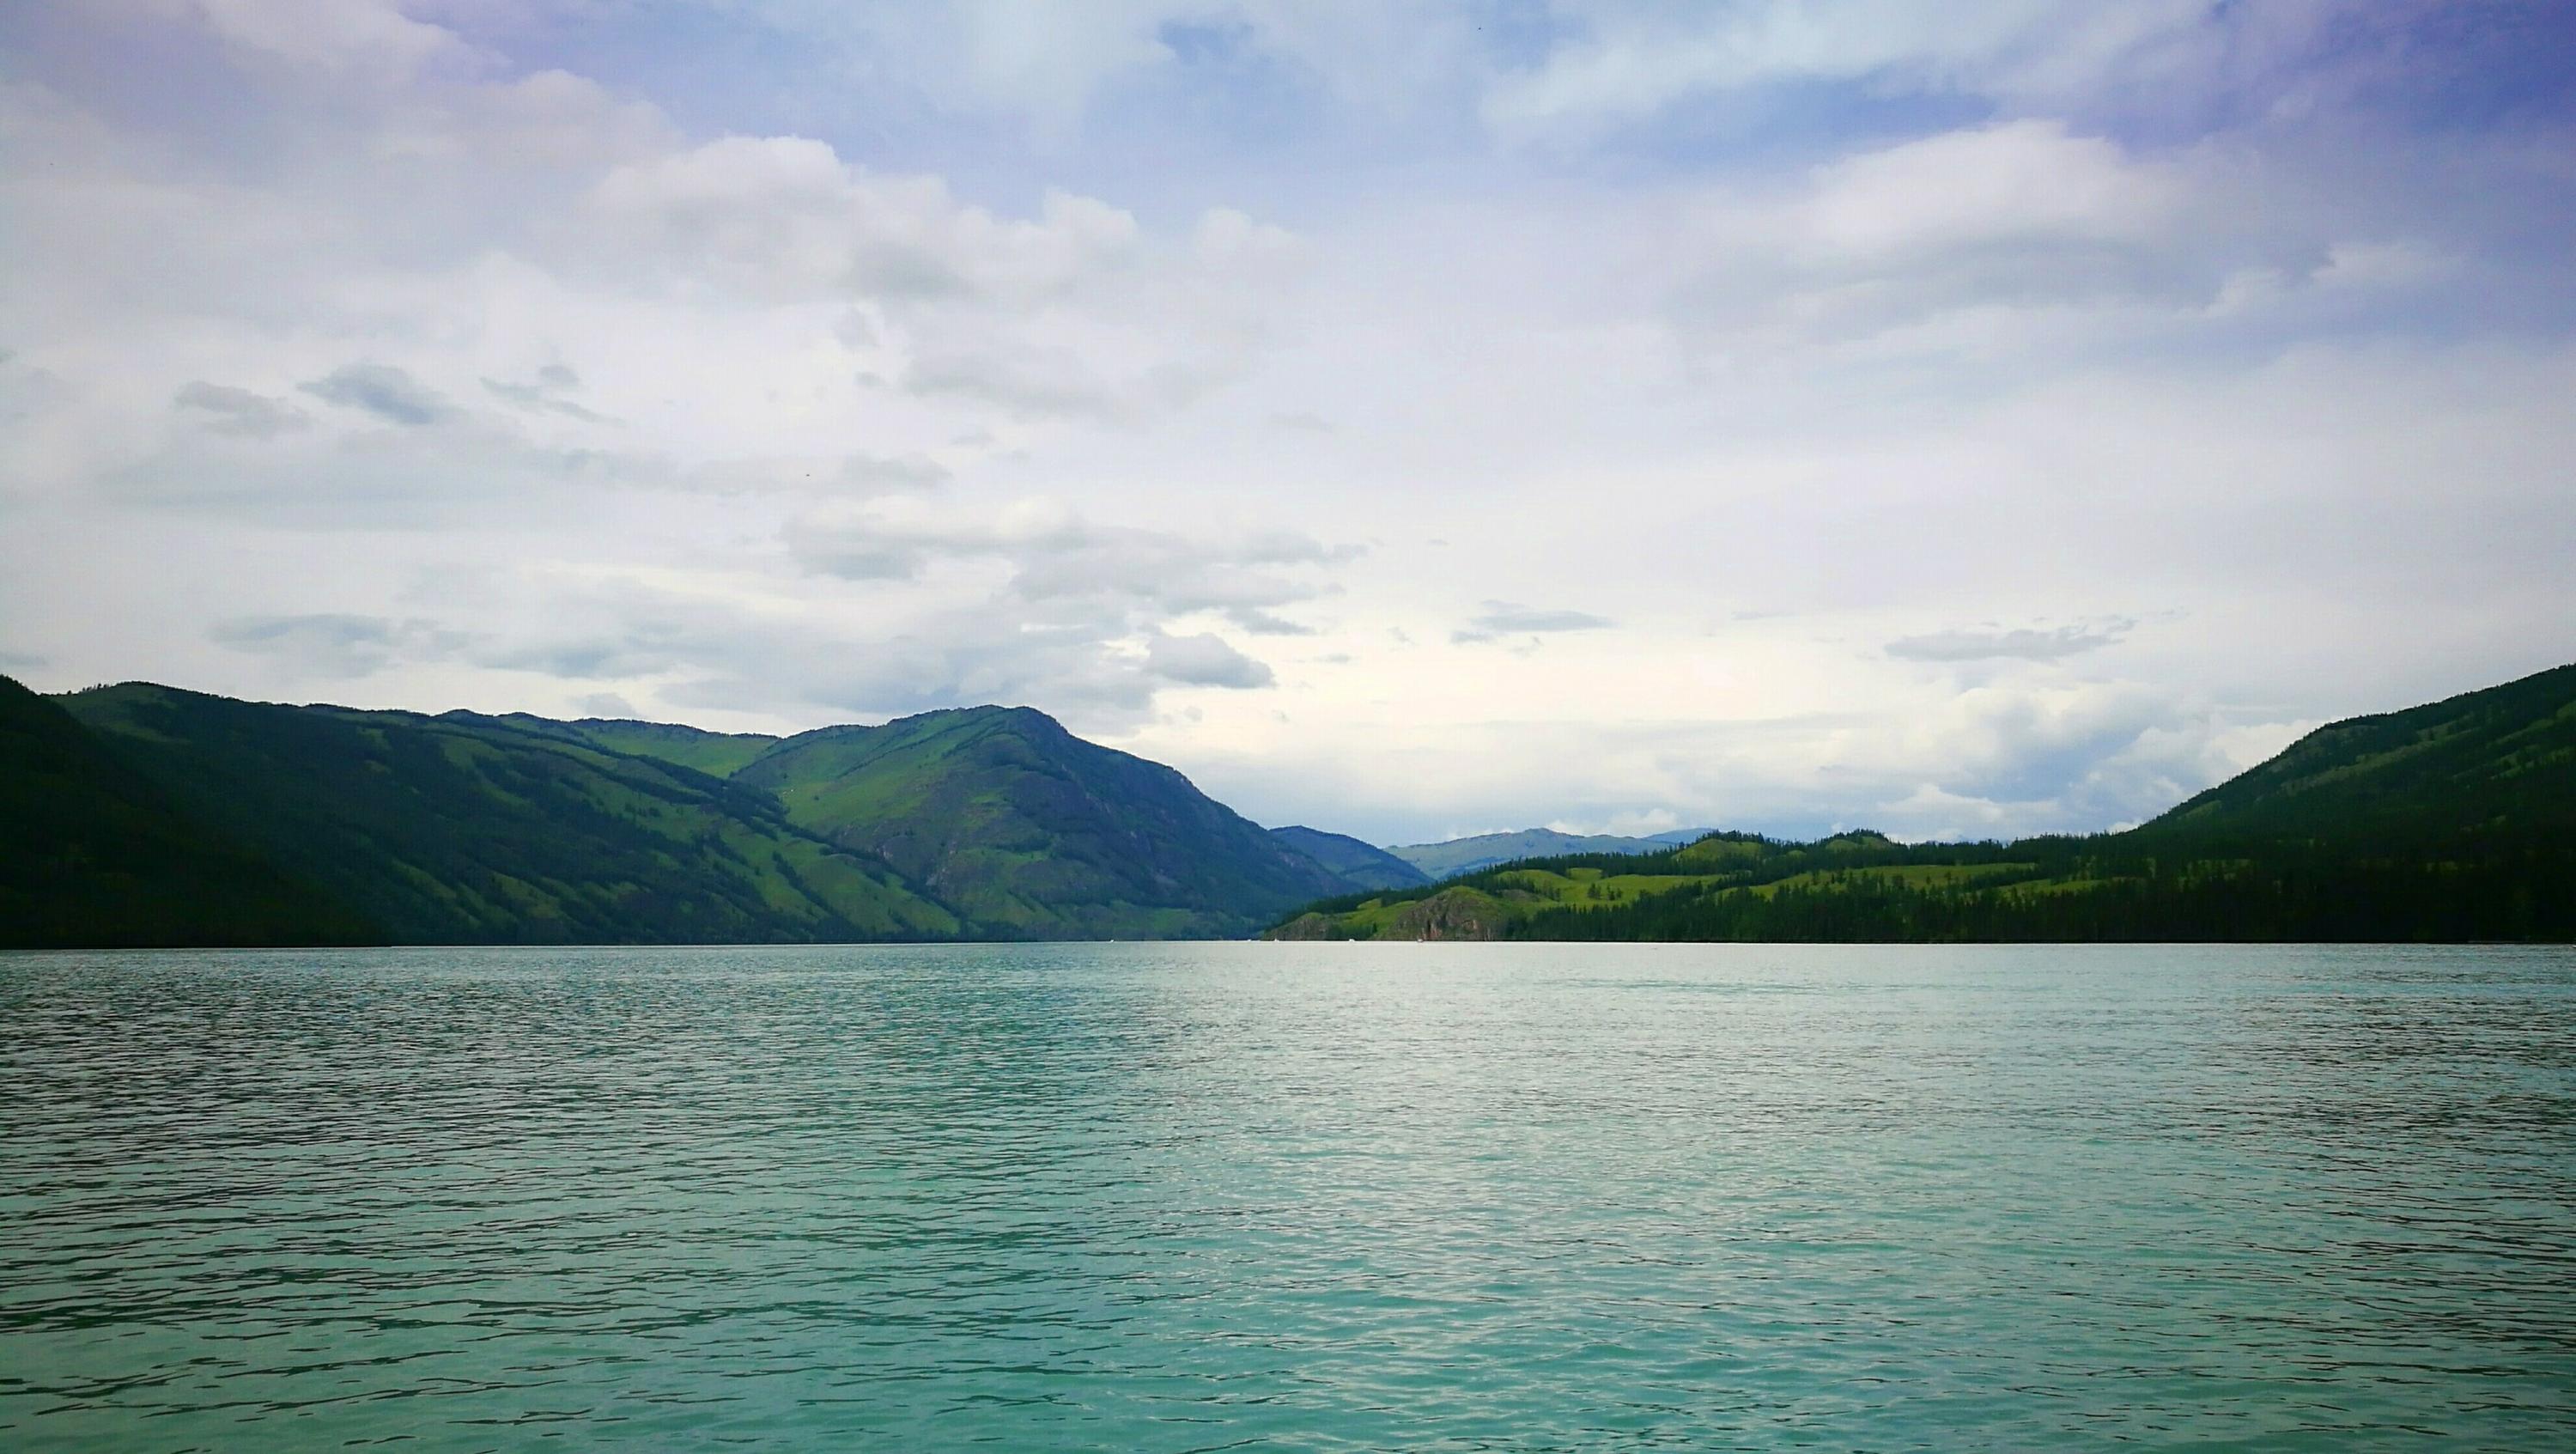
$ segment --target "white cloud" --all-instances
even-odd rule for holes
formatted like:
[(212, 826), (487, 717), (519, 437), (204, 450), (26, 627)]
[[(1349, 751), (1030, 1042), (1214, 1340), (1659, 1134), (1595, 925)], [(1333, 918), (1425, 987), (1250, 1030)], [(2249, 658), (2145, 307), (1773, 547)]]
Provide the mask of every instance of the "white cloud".
[(570, 709), (586, 717), (620, 720), (636, 720), (644, 715), (630, 700), (618, 693), (603, 692), (582, 695), (571, 700)]
[(376, 82), (399, 80), (430, 63), (470, 60), (470, 51), (450, 30), (407, 16), (398, 0), (122, 0), (140, 11), (193, 18), (234, 49), (343, 77)]
[(1356, 558), (1356, 553), (1289, 532), (1267, 531), (1229, 540), (1203, 540), (1166, 532), (1094, 525), (1060, 502), (1027, 498), (989, 510), (915, 497), (892, 497), (808, 513), (789, 522), (785, 533), (790, 550), (808, 570), (849, 581), (912, 581), (942, 566), (998, 568), (1000, 594), (1034, 611), (1104, 613), (1131, 631), (1202, 613), (1221, 615), (1253, 634), (1302, 634), (1303, 629), (1274, 610), (1317, 599), (1332, 589), (1322, 573)]
[(537, 369), (530, 379), (513, 381), (483, 377), (482, 384), (490, 395), (523, 410), (554, 413), (592, 423), (605, 422), (604, 417), (582, 405), (575, 398), (580, 382), (577, 373), (562, 364), (550, 363)]
[(2137, 0), (2111, 7), (2070, 0), (1965, 0), (1935, 7), (1894, 0), (1748, 0), (1744, 3), (1676, 7), (1645, 0), (1602, 0), (1554, 7), (1577, 28), (1574, 40), (1551, 48), (1535, 65), (1500, 76), (1483, 103), (1486, 120), (1505, 136), (1526, 139), (1581, 137), (1644, 121), (1687, 99), (1795, 82), (1874, 82), (1882, 90), (1969, 94), (2029, 105), (2160, 89), (2177, 101), (2230, 93), (2257, 80), (2274, 57), (2306, 48), (2335, 22), (2362, 7), (2334, 0), (2252, 7), (2211, 6), (2192, 0)]
[(300, 675), (328, 678), (357, 678), (372, 675), (399, 660), (434, 660), (454, 653), (465, 645), (466, 637), (423, 621), (324, 613), (293, 616), (251, 617), (219, 622), (209, 630), (209, 639), (235, 650), (278, 658)]
[(400, 426), (431, 425), (456, 416), (459, 411), (449, 400), (396, 366), (371, 363), (351, 363), (301, 385), (303, 391), (327, 402), (359, 410)]
[(2009, 659), (2048, 661), (2084, 653), (2119, 641), (2136, 623), (2124, 620), (2044, 628), (1956, 628), (1901, 638), (1889, 643), (1885, 651), (1892, 657), (1931, 662), (1968, 662)]
[(802, 48), (825, 57), (834, 78), (857, 77), (881, 106), (890, 95), (945, 116), (1004, 119), (1023, 128), (1029, 141), (1048, 154), (1074, 147), (1101, 109), (1128, 93), (1191, 85), (1194, 58), (1210, 67), (1274, 72), (1371, 116), (1413, 116), (1426, 95), (1445, 95), (1482, 78), (1475, 9), (1431, 0), (1099, 0), (1077, 7), (1013, 0), (846, 0), (735, 0), (734, 9), (751, 12)]
[(769, 729), (989, 699), (1032, 703), (1169, 761), (1258, 814), (1417, 838), (1452, 824), (1650, 820), (1804, 830), (1860, 821), (1909, 833), (2097, 826), (2149, 813), (2302, 722), (2439, 695), (2548, 663), (2569, 613), (2570, 295), (2558, 227), (2574, 186), (2556, 121), (2420, 126), (2371, 98), (2422, 81), (2394, 20), (2346, 60), (2317, 38), (2336, 6), (1563, 5), (1480, 16), (1445, 6), (1175, 0), (1065, 17), (1030, 9), (746, 1), (688, 19), (728, 38), (682, 74), (617, 67), (665, 40), (666, 8), (348, 7), (36, 7), (1, 97), (0, 622), (49, 687), (142, 674), (250, 694), (565, 711), (608, 693), (647, 713)]
[(593, 266), (624, 265), (669, 296), (700, 298), (710, 290), (743, 306), (856, 303), (887, 375), (915, 394), (996, 407), (1010, 415), (1128, 418), (1186, 404), (1242, 373), (1302, 266), (1303, 252), (1290, 235), (1221, 206), (1202, 213), (1182, 238), (1151, 237), (1131, 213), (1093, 198), (1050, 190), (1033, 218), (1010, 219), (956, 199), (938, 177), (878, 175), (846, 163), (825, 143), (797, 137), (732, 137), (618, 166), (603, 176), (555, 247)]
[(204, 427), (218, 433), (261, 439), (309, 425), (308, 416), (290, 404), (251, 391), (202, 381), (194, 381), (182, 386), (174, 396), (174, 407), (200, 412)]
[(1147, 665), (1157, 675), (1179, 684), (1239, 689), (1270, 687), (1274, 679), (1271, 668), (1249, 657), (1213, 633), (1178, 636), (1157, 634), (1148, 641)]
[[(1951, 131), (1851, 154), (1783, 182), (1714, 190), (1684, 202), (1678, 220), (1688, 247), (1660, 263), (1677, 275), (1669, 310), (1689, 348), (1713, 359), (1801, 353), (1873, 367), (1899, 359), (2060, 365), (2069, 352), (2118, 353), (2145, 339), (2210, 327), (2261, 327), (2332, 272), (2336, 255), (2372, 258), (2397, 245), (2334, 240), (2331, 220), (2267, 207), (2244, 159), (2219, 149), (2166, 157), (2138, 155), (2107, 139), (2074, 134), (2060, 121), (2031, 119)], [(2407, 273), (2377, 269), (2378, 284), (2404, 284)]]
[(1577, 610), (1533, 608), (1506, 601), (1488, 600), (1479, 614), (1450, 634), (1453, 644), (1483, 643), (1507, 636), (1558, 634), (1606, 629), (1616, 624), (1607, 617)]
[(1630, 809), (1615, 813), (1604, 819), (1581, 821), (1563, 819), (1553, 820), (1543, 825), (1553, 831), (1582, 835), (1608, 835), (1626, 837), (1650, 837), (1679, 829), (1681, 825), (1678, 815), (1668, 808)]
[(2020, 241), (2133, 242), (2148, 238), (2166, 226), (2180, 199), (2180, 184), (2166, 167), (2132, 161), (2111, 141), (2072, 135), (2057, 121), (2021, 120), (1978, 129), (1944, 133), (1840, 160), (1819, 168), (1791, 243), (1848, 258), (1874, 259), (1946, 248)]

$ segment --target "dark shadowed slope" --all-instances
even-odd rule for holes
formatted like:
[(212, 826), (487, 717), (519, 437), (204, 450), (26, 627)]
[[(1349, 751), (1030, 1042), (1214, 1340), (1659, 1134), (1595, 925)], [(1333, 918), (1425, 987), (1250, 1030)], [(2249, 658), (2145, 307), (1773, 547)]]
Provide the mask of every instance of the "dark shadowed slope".
[(1348, 888), (1365, 890), (1407, 887), (1431, 882), (1428, 876), (1401, 858), (1356, 838), (1297, 825), (1270, 829), (1276, 838), (1325, 867)]
[(413, 714), (247, 703), (139, 683), (67, 696), (63, 705), (195, 813), (354, 904), (400, 942), (757, 942), (943, 937), (959, 932), (957, 917), (914, 891), (881, 863), (837, 849), (787, 823), (773, 802), (694, 771), (493, 719), (442, 720)]
[(60, 706), (0, 676), (0, 947), (331, 944), (384, 942), (384, 932), (340, 899), (281, 870), (251, 846), (186, 813), (164, 790), (121, 761)]
[(2192, 798), (2138, 830), (2142, 836), (2315, 840), (2434, 847), (2464, 836), (2576, 832), (2576, 666), (2568, 666), (2408, 710), (2349, 719), (2317, 729), (2261, 765)]
[(774, 793), (793, 822), (847, 847), (879, 855), (989, 934), (1033, 938), (1225, 936), (1251, 932), (1286, 908), (1343, 886), (1329, 871), (1202, 793), (1169, 767), (1081, 740), (1044, 714), (1027, 708), (982, 707), (929, 713), (874, 727), (833, 727), (787, 739), (733, 776), (732, 782)]

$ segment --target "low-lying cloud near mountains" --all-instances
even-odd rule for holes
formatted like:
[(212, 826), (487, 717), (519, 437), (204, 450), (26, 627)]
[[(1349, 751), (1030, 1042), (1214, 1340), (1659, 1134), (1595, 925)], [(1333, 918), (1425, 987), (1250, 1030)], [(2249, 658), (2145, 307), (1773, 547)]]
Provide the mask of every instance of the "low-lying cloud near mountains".
[(1469, 644), (1493, 641), (1503, 637), (1534, 636), (1608, 629), (1617, 624), (1606, 617), (1571, 609), (1535, 609), (1504, 601), (1486, 601), (1485, 609), (1450, 634), (1453, 644)]
[(1886, 649), (1890, 657), (1929, 662), (1966, 662), (2004, 660), (2053, 661), (2115, 644), (2132, 630), (2136, 623), (2124, 620), (2092, 625), (2069, 625), (2050, 628), (1977, 628), (1955, 629), (1902, 638), (1889, 643)]

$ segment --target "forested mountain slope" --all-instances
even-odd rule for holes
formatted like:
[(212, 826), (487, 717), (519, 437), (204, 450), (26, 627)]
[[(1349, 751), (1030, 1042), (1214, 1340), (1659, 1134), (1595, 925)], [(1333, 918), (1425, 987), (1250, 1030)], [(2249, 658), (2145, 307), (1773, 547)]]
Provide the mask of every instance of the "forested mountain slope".
[(1269, 830), (1278, 840), (1324, 866), (1346, 887), (1364, 889), (1407, 887), (1429, 883), (1431, 879), (1412, 864), (1360, 839), (1294, 824)]
[(61, 707), (7, 677), (0, 677), (0, 947), (339, 944), (384, 942), (385, 931), (340, 898), (281, 869), (259, 850), (187, 812), (166, 790), (118, 759)]
[(2209, 839), (2327, 840), (2416, 847), (2469, 835), (2576, 832), (2576, 664), (2412, 709), (2351, 719), (2316, 729), (2267, 762), (2196, 796), (2143, 826), (2142, 836), (2192, 836)]
[[(1229, 935), (1251, 932), (1289, 906), (1348, 884), (1298, 849), (1207, 798), (1172, 769), (1083, 741), (1031, 709), (978, 708), (779, 738), (635, 721), (399, 712), (252, 703), (133, 682), (46, 701), (22, 690), (12, 708), (55, 757), (26, 748), (0, 774), (28, 823), (141, 822), (142, 802), (157, 803), (152, 856), (176, 877), (108, 873), (98, 832), (77, 840), (51, 828), (45, 860), (22, 850), (7, 864), (10, 941), (298, 942), (316, 938), (390, 938), (399, 942), (681, 942)], [(191, 879), (222, 867), (235, 878), (220, 895)], [(132, 802), (121, 817), (101, 806), (110, 781)], [(287, 905), (336, 914), (299, 927)], [(127, 907), (75, 911), (82, 895)], [(53, 759), (87, 764), (83, 787)]]
[(916, 892), (883, 863), (836, 848), (790, 824), (772, 801), (698, 772), (499, 719), (443, 719), (408, 713), (250, 703), (141, 683), (70, 694), (62, 704), (130, 764), (219, 831), (253, 845), (285, 871), (344, 898), (399, 943), (754, 942), (955, 936), (963, 927), (954, 912)]
[(732, 783), (773, 793), (792, 821), (843, 846), (879, 856), (990, 934), (1042, 938), (1227, 936), (1251, 932), (1297, 903), (1344, 886), (1328, 870), (1203, 794), (1174, 769), (1082, 740), (1042, 713), (1026, 708), (981, 707), (929, 713), (874, 727), (831, 727), (784, 740), (735, 774)]

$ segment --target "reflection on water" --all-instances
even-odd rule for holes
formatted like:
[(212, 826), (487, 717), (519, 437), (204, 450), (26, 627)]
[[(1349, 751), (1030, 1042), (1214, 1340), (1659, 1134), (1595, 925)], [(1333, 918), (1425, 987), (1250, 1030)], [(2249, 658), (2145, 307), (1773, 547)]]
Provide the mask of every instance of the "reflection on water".
[(0, 1447), (98, 1450), (591, 1447), (1420, 1448), (2060, 1448), (2124, 1439), (2165, 1447), (2576, 1448), (2576, 955), (2554, 950), (1183, 945), (0, 956)]

